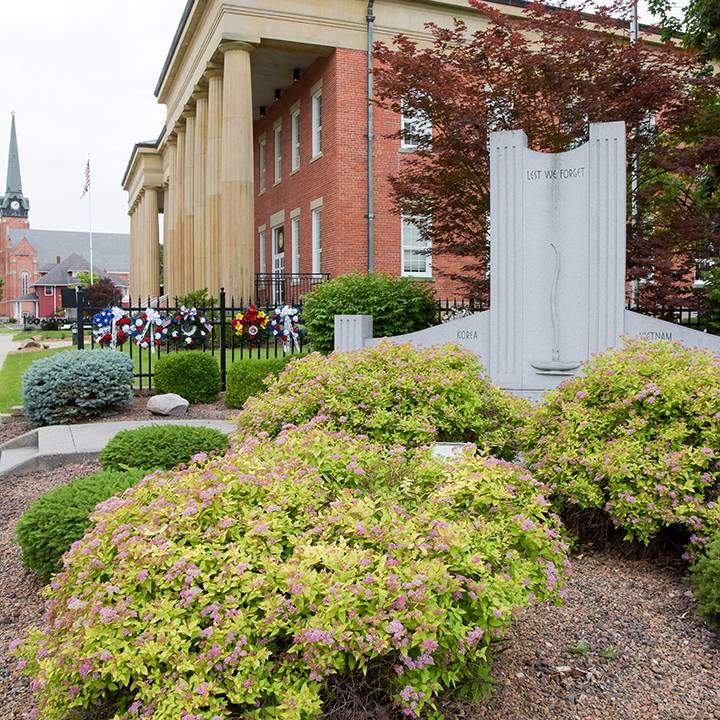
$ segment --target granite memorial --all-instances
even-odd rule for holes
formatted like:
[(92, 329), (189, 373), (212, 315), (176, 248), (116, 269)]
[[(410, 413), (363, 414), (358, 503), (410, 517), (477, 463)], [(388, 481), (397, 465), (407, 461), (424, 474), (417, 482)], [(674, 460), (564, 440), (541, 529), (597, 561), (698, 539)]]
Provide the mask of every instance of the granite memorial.
[[(588, 142), (564, 153), (550, 154), (530, 150), (523, 130), (497, 132), (490, 135), (490, 201), (491, 293), (489, 310), (411, 334), (389, 338), (393, 342), (412, 342), (421, 347), (452, 342), (471, 350), (481, 358), (495, 383), (519, 394), (535, 397), (578, 373), (591, 355), (619, 345), (623, 335), (679, 340), (688, 345), (708, 348), (720, 354), (720, 338), (625, 310), (626, 193), (625, 122), (590, 124)], [(338, 321), (336, 349), (348, 350), (381, 342), (372, 338), (372, 325), (358, 316), (355, 334), (351, 330), (352, 316), (342, 316)]]

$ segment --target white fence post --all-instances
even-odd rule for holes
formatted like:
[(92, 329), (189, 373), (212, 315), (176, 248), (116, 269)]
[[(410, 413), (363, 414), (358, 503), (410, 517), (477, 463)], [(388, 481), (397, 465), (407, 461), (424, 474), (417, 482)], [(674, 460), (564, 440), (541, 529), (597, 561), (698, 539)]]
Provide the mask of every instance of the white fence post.
[(334, 351), (348, 352), (361, 349), (365, 347), (365, 340), (373, 338), (373, 319), (372, 315), (334, 315)]

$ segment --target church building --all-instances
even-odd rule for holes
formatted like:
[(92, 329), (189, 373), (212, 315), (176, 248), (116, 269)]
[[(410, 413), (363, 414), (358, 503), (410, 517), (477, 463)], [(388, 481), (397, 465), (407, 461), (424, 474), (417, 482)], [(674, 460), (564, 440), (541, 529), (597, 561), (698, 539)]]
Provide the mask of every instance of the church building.
[[(51, 316), (61, 310), (60, 289), (73, 283), (74, 269), (89, 270), (89, 233), (83, 232), (31, 229), (29, 219), (30, 201), (23, 193), (15, 118), (12, 114), (5, 195), (0, 197), (0, 318), (20, 319), (24, 316), (43, 317)], [(95, 275), (108, 274), (122, 289), (128, 286), (129, 252), (129, 235), (114, 233), (93, 233), (93, 260)], [(73, 255), (76, 259), (62, 275), (57, 269), (65, 266)]]

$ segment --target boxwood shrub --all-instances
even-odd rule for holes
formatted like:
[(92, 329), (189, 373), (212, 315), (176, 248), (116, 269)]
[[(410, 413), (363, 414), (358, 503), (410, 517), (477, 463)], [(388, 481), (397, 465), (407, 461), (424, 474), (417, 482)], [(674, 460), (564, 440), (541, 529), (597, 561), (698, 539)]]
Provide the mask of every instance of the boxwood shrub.
[(695, 596), (700, 613), (706, 618), (709, 624), (715, 628), (720, 629), (720, 531), (716, 531), (704, 554), (699, 556), (691, 568), (691, 576), (695, 589)]
[(364, 435), (374, 441), (387, 444), (400, 443), (415, 446), (440, 440), (476, 442), (490, 453), (508, 459), (514, 458), (518, 445), (518, 429), (524, 421), (527, 406), (489, 381), (476, 357), (454, 345), (420, 350), (408, 345), (385, 344), (353, 353), (335, 353), (327, 357), (315, 353), (292, 363), (262, 395), (249, 399), (237, 419), (240, 433), (254, 435), (265, 431), (275, 437), (287, 423), (302, 424), (317, 417), (328, 427)]
[(133, 375), (133, 362), (125, 353), (104, 350), (72, 350), (35, 361), (22, 376), (23, 410), (29, 421), (37, 425), (65, 424), (100, 415), (118, 406), (130, 403), (132, 399)]
[(294, 356), (289, 355), (284, 357), (261, 359), (245, 359), (233, 362), (227, 370), (225, 402), (228, 407), (240, 408), (247, 398), (264, 392), (266, 379), (275, 378)]
[(22, 559), (25, 566), (34, 571), (46, 582), (60, 569), (62, 556), (74, 542), (80, 539), (91, 524), (90, 515), (97, 504), (135, 485), (145, 474), (142, 469), (123, 472), (104, 470), (53, 489), (43, 495), (31, 505), (17, 524), (16, 531), (18, 542), (22, 550)]
[(190, 461), (192, 457), (200, 453), (211, 453), (225, 450), (229, 444), (227, 436), (217, 429), (199, 426), (159, 424), (119, 432), (112, 438), (101, 452), (99, 458), (103, 468), (120, 470), (125, 468), (168, 469)]
[(323, 353), (330, 353), (334, 348), (334, 315), (339, 314), (369, 314), (373, 316), (374, 337), (389, 337), (426, 328), (434, 324), (437, 311), (433, 291), (428, 283), (405, 277), (392, 277), (380, 274), (363, 275), (354, 273), (335, 278), (319, 285), (304, 298), (303, 317), (308, 340), (314, 349)]
[(155, 389), (160, 393), (176, 393), (192, 403), (209, 403), (216, 400), (221, 387), (221, 377), (218, 361), (212, 354), (203, 352), (185, 351), (161, 356), (154, 367), (154, 379)]
[(240, 718), (307, 720), (321, 717), (328, 682), (370, 667), (399, 710), (412, 718), (436, 709), (439, 695), (456, 690), (471, 698), (489, 689), (493, 644), (504, 636), (517, 607), (557, 597), (566, 573), (566, 549), (557, 518), (548, 511), (544, 488), (520, 467), (468, 453), (450, 466), (422, 451), (408, 458), (401, 447), (385, 448), (309, 425), (286, 432), (274, 443), (253, 437), (228, 456), (178, 472), (152, 474), (122, 497), (106, 501), (94, 514), (95, 525), (64, 558), (64, 570), (52, 580), (45, 619), (16, 650), (35, 679), (39, 717), (56, 720), (102, 707), (115, 718), (152, 716), (153, 720)]
[(537, 407), (529, 434), (527, 459), (532, 472), (551, 486), (555, 497), (564, 507), (605, 511), (627, 539), (648, 543), (667, 527), (681, 528), (689, 539), (689, 553), (693, 553), (720, 524), (720, 505), (716, 504), (720, 485), (720, 359), (709, 352), (686, 348), (675, 342), (628, 339), (621, 349), (614, 349), (595, 357), (585, 366), (584, 375), (565, 383), (547, 396), (547, 402)]

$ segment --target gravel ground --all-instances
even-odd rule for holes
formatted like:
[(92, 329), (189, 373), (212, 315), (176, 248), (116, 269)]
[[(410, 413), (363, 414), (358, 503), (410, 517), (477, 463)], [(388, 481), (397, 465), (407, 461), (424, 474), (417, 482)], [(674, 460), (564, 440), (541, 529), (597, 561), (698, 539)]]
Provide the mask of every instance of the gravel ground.
[[(574, 560), (574, 574), (569, 583), (565, 606), (544, 605), (525, 610), (516, 622), (503, 649), (497, 654), (494, 669), (497, 685), (494, 696), (477, 704), (445, 710), (449, 720), (720, 720), (720, 639), (699, 620), (689, 587), (679, 567), (664, 567), (648, 561), (619, 558), (614, 552), (580, 554)], [(0, 529), (0, 642), (4, 650), (0, 659), (0, 695), (3, 699), (2, 717), (6, 720), (27, 720), (32, 704), (29, 681), (15, 670), (15, 662), (6, 653), (8, 643), (41, 617), (40, 584), (21, 565), (19, 550), (14, 541), (14, 524), (31, 501), (48, 489), (95, 470), (97, 465), (85, 464), (5, 480)], [(382, 712), (373, 719), (390, 717)]]
[[(224, 393), (222, 392), (214, 403), (202, 404), (190, 404), (187, 414), (178, 417), (187, 419), (198, 418), (217, 419), (221, 420), (231, 418), (239, 414), (239, 410), (226, 407), (224, 401)], [(133, 399), (132, 404), (122, 409), (116, 414), (104, 418), (105, 421), (118, 420), (140, 420), (157, 419), (161, 416), (154, 415), (147, 411), (146, 406), (150, 396), (138, 396)]]
[(95, 462), (82, 465), (69, 465), (62, 468), (43, 472), (36, 472), (20, 477), (10, 477), (3, 480), (2, 502), (0, 508), (0, 693), (3, 705), (0, 715), (4, 720), (25, 720), (30, 717), (32, 698), (29, 679), (16, 670), (16, 660), (8, 655), (7, 648), (12, 640), (21, 636), (27, 627), (40, 621), (43, 610), (43, 603), (40, 594), (41, 584), (34, 575), (22, 566), (20, 549), (15, 541), (14, 526), (32, 501), (48, 490), (78, 477), (90, 474), (100, 468)]
[(0, 445), (16, 437), (25, 433), (32, 429), (32, 426), (25, 420), (21, 418), (13, 418), (0, 423)]

